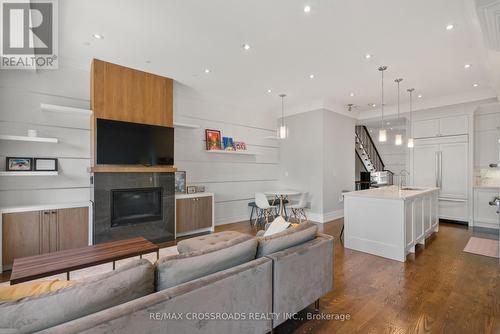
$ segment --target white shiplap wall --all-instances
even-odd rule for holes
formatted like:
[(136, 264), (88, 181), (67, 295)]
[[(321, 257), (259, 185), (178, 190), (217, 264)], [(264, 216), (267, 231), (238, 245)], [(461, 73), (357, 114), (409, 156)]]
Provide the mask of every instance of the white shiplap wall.
[[(191, 129), (175, 128), (175, 164), (179, 170), (185, 170), (187, 174), (187, 185), (205, 185), (207, 191), (215, 193), (215, 224), (221, 224), (247, 220), (250, 212), (247, 204), (253, 200), (255, 192), (268, 190), (276, 187), (279, 176), (279, 146), (277, 140), (265, 139), (265, 137), (275, 135), (274, 127), (276, 120), (273, 115), (266, 115), (261, 112), (256, 112), (250, 108), (230, 105), (205, 96), (200, 96), (186, 86), (176, 83), (174, 87), (174, 121), (199, 125), (199, 129)], [(221, 130), (222, 136), (232, 137), (236, 140), (245, 142), (248, 151), (255, 152), (256, 156), (214, 154), (205, 152), (205, 129)]]
[(50, 157), (59, 159), (59, 176), (6, 176), (0, 177), (0, 207), (84, 201), (90, 200), (90, 179), (87, 171), (90, 161), (90, 143), (89, 116), (57, 113), (42, 111), (39, 103), (45, 103), (88, 108), (88, 100), (77, 98), (64, 97), (33, 90), (33, 87), (12, 87), (0, 86), (0, 134), (17, 135), (26, 135), (28, 129), (37, 130), (40, 137), (55, 137), (59, 139), (59, 143), (43, 143), (0, 140), (0, 170), (5, 170), (5, 158), (9, 156), (26, 157)]

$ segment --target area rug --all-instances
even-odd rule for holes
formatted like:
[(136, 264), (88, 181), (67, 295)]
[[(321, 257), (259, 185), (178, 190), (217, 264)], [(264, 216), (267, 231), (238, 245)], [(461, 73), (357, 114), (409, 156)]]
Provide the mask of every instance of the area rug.
[(464, 247), (464, 252), (472, 253), (474, 254), (497, 258), (499, 257), (499, 241), (497, 240), (488, 239), (475, 237), (471, 237), (468, 242), (465, 248)]
[[(96, 275), (112, 271), (112, 262), (103, 264), (79, 270), (73, 271), (70, 274), (70, 280), (80, 280)], [(162, 257), (179, 254), (178, 253), (176, 245), (171, 247), (161, 248), (159, 252), (160, 258)], [(56, 275), (34, 280), (32, 281), (40, 281), (58, 279), (62, 280), (66, 280), (66, 274), (64, 273), (62, 274)], [(140, 257), (139, 256), (116, 261), (116, 269), (131, 261)], [(157, 258), (156, 253), (151, 253), (150, 254), (146, 254), (141, 258), (149, 260), (153, 265)], [(3, 286), (9, 285), (9, 282), (0, 283), (0, 287)]]

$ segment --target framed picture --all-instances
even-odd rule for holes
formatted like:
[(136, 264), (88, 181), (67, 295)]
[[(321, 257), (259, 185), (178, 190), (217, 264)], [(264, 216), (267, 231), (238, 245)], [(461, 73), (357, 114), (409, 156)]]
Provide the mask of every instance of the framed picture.
[(196, 193), (197, 189), (197, 187), (195, 186), (187, 186), (187, 193), (190, 194)]
[(58, 169), (58, 160), (55, 158), (34, 158), (34, 170), (37, 171), (57, 171)]
[(175, 174), (175, 193), (186, 193), (186, 172), (184, 171), (176, 171)]
[(234, 142), (234, 146), (236, 150), (246, 150), (246, 144), (243, 142)]
[(203, 185), (198, 186), (196, 188), (196, 192), (205, 192), (205, 186)]
[(33, 158), (17, 157), (6, 157), (6, 171), (32, 171), (33, 169)]
[(228, 137), (223, 137), (223, 146), (224, 150), (234, 150), (233, 139), (234, 138)]
[(205, 129), (206, 141), (206, 150), (220, 150), (222, 149), (221, 144), (221, 135), (220, 131), (216, 130)]

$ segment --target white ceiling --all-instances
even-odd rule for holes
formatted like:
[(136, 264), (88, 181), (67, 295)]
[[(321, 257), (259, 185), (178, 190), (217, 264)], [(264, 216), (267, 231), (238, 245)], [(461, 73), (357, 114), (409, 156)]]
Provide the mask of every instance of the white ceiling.
[[(394, 104), (396, 100), (396, 86), (393, 80), (398, 77), (404, 78), (401, 88), (416, 87), (416, 94), (423, 94), (421, 101), (437, 101), (446, 97), (465, 97), (476, 99), (496, 96), (486, 59), (486, 53), (471, 0), (235, 0), (152, 0), (148, 1), (128, 0), (66, 0), (59, 2), (61, 66), (72, 66), (88, 69), (92, 58), (98, 58), (170, 77), (203, 93), (226, 99), (230, 102), (253, 106), (256, 112), (280, 112), (279, 92), (288, 93), (287, 104), (290, 110), (305, 111), (306, 106), (323, 104), (339, 109), (349, 102), (358, 105), (361, 111), (370, 109), (366, 104), (373, 102), (380, 104), (380, 74), (377, 70), (378, 65), (387, 65), (386, 78), (386, 105)], [(310, 14), (304, 14), (303, 8), (306, 3), (312, 7)], [(448, 32), (444, 26), (452, 22), (456, 27)], [(91, 36), (97, 32), (105, 38), (99, 41)], [(249, 51), (244, 51), (242, 46), (246, 42), (252, 47)], [(374, 55), (368, 61), (364, 56), (367, 52)], [(463, 69), (466, 63), (473, 64), (469, 70)], [(407, 96), (402, 93), (402, 102), (406, 104)], [(212, 70), (208, 75), (203, 72), (205, 68)], [(473, 88), (472, 83), (480, 83), (479, 87)], [(315, 74), (315, 79), (309, 79), (309, 74)]]

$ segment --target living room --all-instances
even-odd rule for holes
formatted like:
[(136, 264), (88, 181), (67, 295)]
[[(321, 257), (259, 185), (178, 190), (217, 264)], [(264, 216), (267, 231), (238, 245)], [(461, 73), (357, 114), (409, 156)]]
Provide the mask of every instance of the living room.
[(0, 333), (143, 333), (324, 333), (448, 332), (453, 333), (500, 333), (500, 267), (499, 263), (500, 151), (499, 55), (498, 28), (494, 24), (500, 1), (295, 1), (241, 1), (233, 4), (220, 1), (24, 1), (1, 0), (2, 33), (0, 73), (0, 288)]

